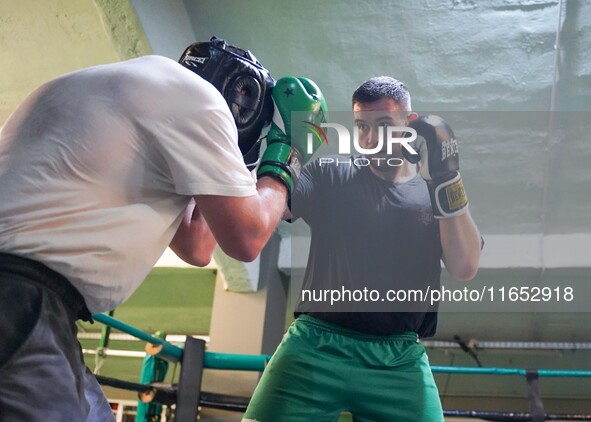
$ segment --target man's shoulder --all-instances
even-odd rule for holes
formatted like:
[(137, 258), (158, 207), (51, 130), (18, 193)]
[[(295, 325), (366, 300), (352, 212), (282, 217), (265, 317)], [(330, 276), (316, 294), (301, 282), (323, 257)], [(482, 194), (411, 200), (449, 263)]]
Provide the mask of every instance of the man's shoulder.
[(119, 64), (131, 66), (148, 66), (152, 67), (157, 66), (169, 69), (182, 69), (182, 66), (177, 62), (167, 57), (153, 54), (149, 55), (146, 55), (133, 58), (123, 61), (119, 62)]
[(191, 115), (193, 119), (200, 117), (209, 118), (202, 112), (222, 112), (232, 124), (233, 122), (226, 101), (215, 87), (199, 76), (175, 61), (166, 57), (155, 55), (147, 55), (114, 64), (112, 71), (118, 72), (118, 80), (126, 82), (120, 84), (120, 95), (126, 95), (130, 98), (143, 98), (156, 109), (168, 110), (172, 114), (177, 116), (186, 115)]
[(167, 57), (156, 55), (147, 55), (116, 63), (111, 66), (107, 65), (108, 70), (121, 73), (124, 77), (141, 82), (149, 82), (155, 86), (161, 85), (166, 86), (168, 90), (175, 85), (180, 85), (182, 86), (199, 84), (201, 81), (196, 75), (184, 68), (177, 62)]

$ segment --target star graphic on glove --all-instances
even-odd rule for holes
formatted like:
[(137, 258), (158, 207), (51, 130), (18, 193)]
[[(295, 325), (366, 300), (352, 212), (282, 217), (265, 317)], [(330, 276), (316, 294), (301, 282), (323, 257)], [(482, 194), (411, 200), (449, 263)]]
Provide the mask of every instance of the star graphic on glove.
[(293, 88), (286, 88), (286, 90), (284, 92), (287, 98), (288, 97), (291, 95), (294, 95)]

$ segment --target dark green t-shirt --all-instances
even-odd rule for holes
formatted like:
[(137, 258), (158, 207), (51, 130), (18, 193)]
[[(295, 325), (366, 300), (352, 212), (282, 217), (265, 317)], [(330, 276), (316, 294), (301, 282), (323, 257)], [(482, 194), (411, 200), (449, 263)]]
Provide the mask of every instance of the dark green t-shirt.
[(437, 220), (433, 216), (426, 182), (419, 175), (404, 183), (389, 183), (375, 176), (360, 157), (334, 156), (331, 163), (314, 160), (304, 168), (296, 191), (292, 197), (292, 219), (302, 218), (311, 228), (311, 244), (301, 293), (296, 308), (296, 314), (305, 313), (346, 328), (370, 334), (387, 335), (410, 331), (417, 332), (422, 338), (434, 335), (437, 322), (437, 305), (429, 303), (429, 290), (439, 289), (442, 253)]

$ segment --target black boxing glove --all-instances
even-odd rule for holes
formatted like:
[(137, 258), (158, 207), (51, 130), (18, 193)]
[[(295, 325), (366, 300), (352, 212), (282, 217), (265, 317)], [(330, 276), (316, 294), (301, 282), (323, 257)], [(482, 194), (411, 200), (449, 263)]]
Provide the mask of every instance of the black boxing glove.
[(407, 160), (412, 163), (420, 162), (420, 174), (427, 183), (429, 189), (432, 206), (435, 218), (450, 218), (464, 213), (468, 206), (468, 201), (459, 171), (459, 155), (457, 143), (452, 129), (441, 117), (433, 115), (418, 116), (407, 125), (417, 131), (417, 138), (412, 145), (419, 154), (411, 154), (405, 147), (401, 151)]

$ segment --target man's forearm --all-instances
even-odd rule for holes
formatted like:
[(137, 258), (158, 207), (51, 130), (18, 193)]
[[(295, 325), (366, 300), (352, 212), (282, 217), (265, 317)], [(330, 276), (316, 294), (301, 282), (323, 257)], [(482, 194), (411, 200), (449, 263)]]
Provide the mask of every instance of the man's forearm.
[(271, 177), (261, 177), (257, 183), (257, 194), (246, 197), (237, 197), (206, 195), (195, 196), (196, 201), (218, 243), (225, 253), (234, 258), (243, 261), (251, 261), (256, 258), (269, 239), (283, 215), (287, 201), (287, 190), (283, 183)]
[(441, 243), (443, 251), (443, 261), (448, 272), (454, 277), (460, 280), (470, 280), (476, 275), (479, 263), (481, 246), (481, 237), (478, 229), (468, 210), (461, 215), (455, 217), (439, 220), (440, 228)]
[(211, 260), (215, 247), (217, 243), (203, 216), (193, 200), (191, 200), (185, 211), (180, 225), (174, 237), (169, 246), (179, 257), (189, 264), (199, 266), (206, 266)]

